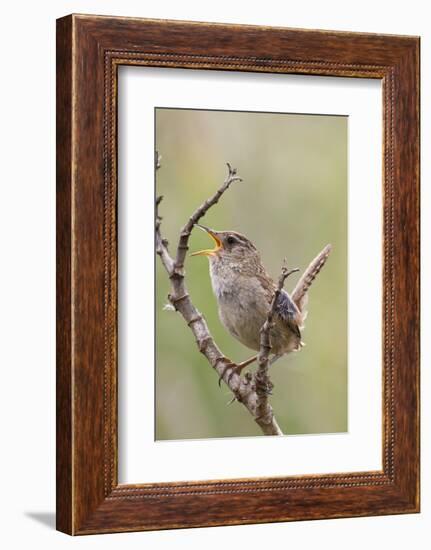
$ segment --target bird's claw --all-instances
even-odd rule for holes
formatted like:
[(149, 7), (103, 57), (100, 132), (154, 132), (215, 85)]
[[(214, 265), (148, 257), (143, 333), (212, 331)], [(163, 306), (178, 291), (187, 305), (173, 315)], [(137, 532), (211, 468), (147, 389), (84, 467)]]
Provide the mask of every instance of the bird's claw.
[(256, 393), (261, 396), (266, 395), (272, 395), (272, 391), (274, 386), (272, 382), (268, 380), (268, 382), (264, 383), (256, 381)]
[(221, 383), (224, 379), (224, 377), (228, 370), (232, 370), (227, 380), (227, 385), (229, 385), (229, 383), (233, 375), (235, 374), (236, 370), (237, 364), (233, 362), (228, 358), (224, 357), (221, 361), (225, 363), (225, 367), (224, 367), (222, 372), (219, 377), (218, 382), (219, 387), (221, 387)]

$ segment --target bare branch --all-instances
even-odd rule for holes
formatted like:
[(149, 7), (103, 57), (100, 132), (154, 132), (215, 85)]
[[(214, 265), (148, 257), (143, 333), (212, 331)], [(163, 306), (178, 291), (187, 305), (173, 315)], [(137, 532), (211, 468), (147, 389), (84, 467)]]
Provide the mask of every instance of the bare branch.
[(231, 167), (232, 166), (227, 162), (228, 174), (223, 184), (216, 192), (213, 196), (208, 199), (196, 209), (182, 229), (180, 234), (175, 263), (175, 270), (179, 276), (183, 276), (184, 261), (188, 250), (188, 242), (194, 226), (206, 213), (211, 207), (217, 203), (221, 197), (234, 181), (242, 181), (242, 179), (235, 174), (237, 174), (236, 169)]
[[(226, 369), (227, 360), (216, 344), (210, 332), (203, 316), (194, 306), (186, 287), (184, 275), (184, 265), (190, 236), (194, 226), (221, 197), (233, 182), (242, 181), (237, 175), (236, 170), (228, 163), (228, 174), (221, 187), (194, 212), (181, 230), (177, 248), (175, 262), (168, 252), (167, 241), (163, 239), (161, 232), (161, 218), (158, 212), (158, 208), (162, 199), (160, 196), (156, 200), (156, 250), (168, 274), (171, 285), (171, 292), (168, 297), (171, 304), (182, 316), (194, 335), (199, 350), (205, 357), (217, 373), (219, 378), (222, 377), (237, 401), (244, 405), (258, 424), (265, 435), (283, 435), (272, 413), (270, 417), (260, 417), (258, 406), (259, 399), (255, 385), (250, 376), (241, 377), (235, 371), (235, 365), (230, 369)], [(160, 155), (156, 152), (155, 166), (157, 171), (160, 167)]]
[(288, 270), (286, 266), (283, 266), (276, 290), (275, 291), (266, 320), (261, 329), (260, 336), (260, 349), (257, 361), (258, 363), (258, 369), (255, 376), (255, 386), (257, 398), (256, 409), (256, 421), (261, 425), (268, 425), (272, 427), (275, 421), (273, 411), (268, 398), (272, 391), (273, 385), (269, 376), (269, 356), (272, 348), (270, 334), (271, 330), (274, 325), (274, 317), (279, 296), (284, 286), (285, 280), (290, 275), (300, 270), (298, 269)]
[[(169, 275), (171, 275), (173, 271), (174, 267), (174, 261), (170, 255), (168, 251), (168, 241), (162, 237), (161, 228), (161, 223), (162, 219), (159, 214), (159, 206), (163, 199), (162, 195), (156, 197), (155, 204), (155, 245), (156, 253), (159, 255), (164, 266)], [(157, 151), (155, 151), (155, 167), (156, 171), (160, 169), (161, 165), (161, 157)]]

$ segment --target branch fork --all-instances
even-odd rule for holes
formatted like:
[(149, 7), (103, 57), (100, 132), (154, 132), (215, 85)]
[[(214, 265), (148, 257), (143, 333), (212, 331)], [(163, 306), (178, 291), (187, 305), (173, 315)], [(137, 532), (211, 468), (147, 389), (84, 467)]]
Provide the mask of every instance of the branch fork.
[[(225, 382), (236, 400), (245, 406), (265, 435), (283, 435), (274, 415), (268, 397), (272, 390), (273, 385), (269, 377), (269, 357), (271, 349), (270, 334), (277, 300), (287, 277), (296, 270), (290, 271), (283, 267), (267, 318), (261, 330), (260, 345), (260, 351), (258, 357), (258, 368), (254, 377), (248, 372), (242, 379), (235, 371), (235, 363), (231, 369), (226, 369), (226, 358), (221, 352), (214, 340), (203, 316), (193, 304), (186, 287), (184, 265), (190, 236), (195, 224), (203, 218), (210, 208), (216, 204), (233, 183), (243, 180), (237, 175), (237, 170), (227, 163), (228, 172), (225, 180), (218, 190), (195, 210), (181, 230), (174, 259), (168, 251), (168, 241), (162, 236), (161, 227), (162, 218), (159, 214), (159, 207), (163, 199), (162, 195), (156, 197), (155, 206), (155, 248), (168, 275), (171, 285), (171, 291), (168, 297), (169, 302), (182, 316), (194, 335), (198, 349), (206, 358), (212, 367)], [(161, 169), (161, 157), (156, 151), (155, 156), (155, 170)]]

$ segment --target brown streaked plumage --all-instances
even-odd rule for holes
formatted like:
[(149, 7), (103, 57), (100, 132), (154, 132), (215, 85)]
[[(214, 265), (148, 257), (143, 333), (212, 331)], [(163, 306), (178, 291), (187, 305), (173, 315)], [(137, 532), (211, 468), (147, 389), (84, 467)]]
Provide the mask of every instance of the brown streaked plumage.
[[(216, 244), (215, 248), (203, 250), (192, 255), (204, 255), (209, 258), (212, 287), (217, 299), (220, 320), (232, 336), (251, 349), (256, 351), (260, 350), (260, 330), (267, 317), (276, 288), (275, 284), (263, 265), (259, 253), (253, 243), (245, 236), (234, 231), (217, 231), (195, 224), (210, 235)], [(280, 294), (276, 308), (275, 324), (270, 334), (273, 356), (271, 362), (288, 353), (300, 350), (302, 346), (301, 333), (307, 313), (306, 309), (309, 287), (325, 263), (331, 251), (331, 246), (327, 245), (310, 264), (300, 279), (290, 296), (284, 289)], [(239, 370), (252, 362), (257, 356), (255, 356), (239, 365)]]

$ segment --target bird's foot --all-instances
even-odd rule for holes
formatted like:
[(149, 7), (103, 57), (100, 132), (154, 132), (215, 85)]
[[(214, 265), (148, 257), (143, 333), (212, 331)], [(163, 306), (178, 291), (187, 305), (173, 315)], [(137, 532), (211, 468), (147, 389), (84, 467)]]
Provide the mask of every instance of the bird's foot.
[(260, 396), (268, 395), (272, 395), (272, 391), (274, 386), (272, 382), (268, 379), (268, 380), (263, 381), (256, 377), (255, 381), (256, 393)]
[(221, 360), (226, 364), (220, 376), (218, 383), (220, 388), (221, 382), (224, 378), (225, 375), (228, 370), (231, 370), (227, 382), (228, 386), (231, 378), (235, 373), (240, 375), (243, 369), (252, 363), (257, 360), (257, 355), (256, 355), (240, 363), (234, 363), (228, 358), (224, 356)]
[(224, 367), (222, 372), (219, 377), (218, 382), (219, 387), (221, 387), (221, 383), (224, 379), (225, 374), (230, 370), (232, 371), (229, 375), (227, 382), (228, 385), (229, 383), (231, 378), (236, 371), (238, 365), (230, 360), (228, 357), (224, 357), (219, 360), (224, 363)]

